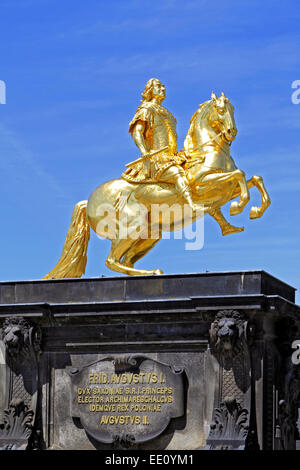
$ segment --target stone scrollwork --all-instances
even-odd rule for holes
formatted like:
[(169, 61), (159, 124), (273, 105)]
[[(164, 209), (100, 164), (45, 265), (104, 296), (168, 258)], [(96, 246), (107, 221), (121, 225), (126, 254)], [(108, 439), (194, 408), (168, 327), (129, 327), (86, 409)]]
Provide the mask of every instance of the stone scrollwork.
[(117, 434), (113, 436), (113, 448), (116, 450), (125, 450), (129, 449), (133, 447), (135, 443), (135, 439), (134, 435), (125, 432), (123, 433)]
[(221, 402), (219, 407), (215, 409), (214, 418), (210, 428), (210, 433), (206, 444), (211, 448), (227, 450), (228, 449), (232, 449), (244, 447), (246, 438), (247, 438), (249, 427), (249, 413), (247, 409), (243, 408), (237, 400), (230, 397)]
[(3, 423), (0, 423), (0, 449), (5, 450), (23, 449), (27, 447), (28, 439), (30, 438), (33, 428), (33, 424), (34, 412), (27, 407), (22, 400), (12, 400), (8, 408), (4, 410), (4, 418)]
[(141, 361), (141, 359), (139, 360), (135, 358), (130, 355), (122, 355), (113, 359), (113, 363), (115, 368), (115, 372), (117, 373), (121, 373), (132, 369), (134, 370), (138, 368), (139, 364)]

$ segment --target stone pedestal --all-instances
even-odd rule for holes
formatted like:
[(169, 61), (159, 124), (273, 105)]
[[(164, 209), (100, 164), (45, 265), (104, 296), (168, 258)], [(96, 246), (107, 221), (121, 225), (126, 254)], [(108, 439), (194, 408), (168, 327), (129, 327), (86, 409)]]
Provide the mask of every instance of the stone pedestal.
[(300, 366), (292, 362), (292, 343), (300, 337), (300, 308), (295, 303), (295, 289), (263, 271), (170, 275), (144, 277), (118, 277), (10, 282), (0, 282), (0, 448), (45, 449), (146, 449), (150, 450), (247, 449), (295, 449), (299, 438), (297, 423), (300, 404)]

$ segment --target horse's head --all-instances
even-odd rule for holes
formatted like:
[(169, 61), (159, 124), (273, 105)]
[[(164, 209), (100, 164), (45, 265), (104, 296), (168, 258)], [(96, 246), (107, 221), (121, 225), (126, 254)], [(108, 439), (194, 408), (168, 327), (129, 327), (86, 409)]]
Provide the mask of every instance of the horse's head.
[(211, 100), (212, 98), (211, 104), (212, 102), (211, 112), (209, 117), (209, 121), (212, 127), (219, 133), (221, 132), (225, 140), (230, 144), (235, 138), (237, 133), (237, 129), (235, 124), (234, 115), (234, 108), (228, 99), (223, 92), (219, 98), (212, 91)]

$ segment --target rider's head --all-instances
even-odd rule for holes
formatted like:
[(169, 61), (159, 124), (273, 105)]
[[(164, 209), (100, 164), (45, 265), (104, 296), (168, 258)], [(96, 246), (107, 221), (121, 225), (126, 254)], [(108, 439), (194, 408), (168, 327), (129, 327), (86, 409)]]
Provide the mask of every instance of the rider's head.
[(146, 84), (145, 88), (142, 94), (142, 101), (146, 101), (148, 102), (155, 98), (159, 101), (162, 102), (165, 97), (165, 86), (161, 83), (159, 79), (155, 78), (151, 78)]

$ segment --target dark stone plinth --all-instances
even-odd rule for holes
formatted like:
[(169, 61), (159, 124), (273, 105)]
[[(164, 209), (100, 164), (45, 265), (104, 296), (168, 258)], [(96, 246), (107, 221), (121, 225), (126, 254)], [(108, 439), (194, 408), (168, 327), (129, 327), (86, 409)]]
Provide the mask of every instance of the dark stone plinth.
[(276, 295), (292, 302), (295, 301), (295, 289), (267, 273), (263, 271), (241, 271), (237, 272), (228, 272), (162, 275), (158, 276), (129, 276), (75, 279), (63, 279), (9, 282), (0, 282), (0, 304), (46, 303), (89, 302), (119, 302), (130, 301), (186, 299), (196, 297), (226, 296), (265, 295)]
[[(131, 277), (105, 277), (101, 278), (0, 282), (0, 289), (0, 448), (10, 443), (23, 448), (66, 449), (244, 449), (294, 449), (299, 439), (297, 427), (298, 409), (300, 401), (300, 368), (292, 360), (292, 343), (299, 338), (300, 308), (295, 303), (295, 289), (263, 271), (235, 272)], [(121, 400), (106, 410), (100, 409), (101, 401), (93, 408), (80, 397), (86, 385), (93, 397), (102, 394), (108, 387), (110, 393), (120, 393), (124, 400), (126, 386), (129, 397), (140, 396), (135, 403), (155, 403), (156, 409), (144, 407), (146, 411), (135, 411), (140, 407), (127, 408)], [(15, 435), (10, 435), (6, 419), (17, 420), (17, 413), (25, 419), (16, 421), (23, 425), (15, 428)], [(151, 393), (163, 397), (161, 406), (150, 400)], [(124, 391), (118, 390), (118, 380), (124, 380)]]

